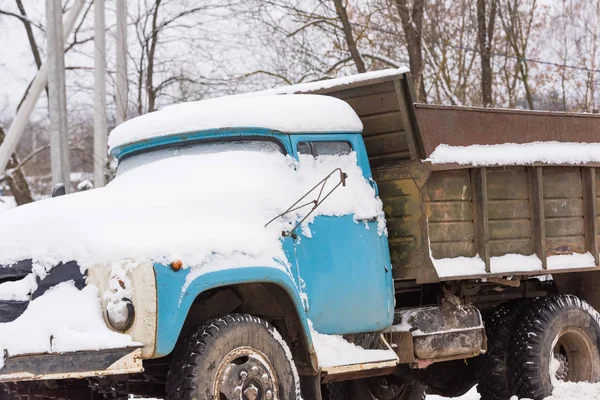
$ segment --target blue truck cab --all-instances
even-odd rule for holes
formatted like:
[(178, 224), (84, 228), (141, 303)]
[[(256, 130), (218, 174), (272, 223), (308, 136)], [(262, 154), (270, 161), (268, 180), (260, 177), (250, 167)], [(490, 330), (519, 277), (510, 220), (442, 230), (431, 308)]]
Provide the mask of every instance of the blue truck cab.
[[(302, 230), (297, 230), (293, 236), (282, 236), (285, 250), (292, 265), (292, 277), (276, 269), (265, 267), (230, 269), (205, 274), (193, 280), (182, 293), (190, 269), (175, 270), (168, 265), (155, 264), (158, 311), (156, 355), (167, 355), (171, 353), (194, 301), (203, 293), (218, 288), (260, 282), (277, 285), (290, 296), (309, 347), (311, 340), (308, 319), (312, 322), (314, 329), (321, 333), (339, 335), (379, 331), (391, 325), (393, 318), (393, 283), (386, 235), (378, 233), (376, 215), (362, 221), (355, 221), (351, 214), (343, 217), (317, 216), (311, 224), (312, 237), (306, 237)], [(318, 157), (322, 154), (347, 154), (355, 152), (365, 180), (373, 182), (362, 137), (359, 132), (338, 133), (290, 134), (255, 128), (197, 132), (181, 137), (169, 137), (170, 146), (195, 146), (205, 141), (222, 142), (251, 140), (256, 141), (274, 141), (288, 154), (298, 160), (302, 152)], [(144, 152), (165, 146), (164, 139), (144, 143), (143, 147), (133, 145), (115, 149), (115, 154), (123, 157), (134, 152)]]

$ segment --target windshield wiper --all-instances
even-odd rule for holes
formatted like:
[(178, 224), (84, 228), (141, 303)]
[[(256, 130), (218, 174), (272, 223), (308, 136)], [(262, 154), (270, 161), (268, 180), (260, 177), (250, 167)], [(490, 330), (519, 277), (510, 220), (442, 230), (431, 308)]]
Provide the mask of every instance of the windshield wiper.
[[(287, 214), (310, 205), (312, 205), (312, 209), (297, 223), (293, 229), (288, 232), (282, 232), (282, 235), (288, 237), (293, 236), (295, 231), (314, 211), (328, 197), (340, 186), (346, 186), (347, 174), (343, 172), (340, 168), (336, 168), (293, 204), (285, 211), (275, 217), (265, 224), (266, 227), (277, 219), (286, 215)], [(324, 189), (330, 177), (339, 171), (339, 182), (326, 194), (322, 197)], [(300, 205), (299, 204), (304, 200), (319, 187), (320, 187), (317, 198)]]

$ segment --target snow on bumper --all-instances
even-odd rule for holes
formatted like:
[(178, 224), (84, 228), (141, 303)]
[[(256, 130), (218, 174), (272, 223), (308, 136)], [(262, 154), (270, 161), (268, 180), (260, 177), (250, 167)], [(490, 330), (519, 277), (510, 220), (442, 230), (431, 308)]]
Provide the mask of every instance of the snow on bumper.
[(142, 352), (140, 348), (128, 347), (124, 348), (108, 349), (96, 351), (84, 351), (65, 353), (51, 353), (13, 356), (5, 360), (5, 365), (0, 371), (0, 382), (11, 382), (58, 379), (72, 379), (99, 376), (138, 373), (143, 371), (142, 362)]

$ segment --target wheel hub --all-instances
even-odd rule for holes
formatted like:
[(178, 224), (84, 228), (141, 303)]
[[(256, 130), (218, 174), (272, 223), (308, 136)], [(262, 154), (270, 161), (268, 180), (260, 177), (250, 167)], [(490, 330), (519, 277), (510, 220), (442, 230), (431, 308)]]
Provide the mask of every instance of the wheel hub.
[(576, 382), (583, 381), (591, 381), (593, 377), (593, 364), (592, 360), (593, 346), (589, 337), (580, 329), (573, 327), (568, 327), (561, 331), (554, 340), (553, 349), (553, 359), (554, 367), (551, 366), (551, 372), (557, 380)]
[(240, 347), (235, 349), (225, 356), (218, 366), (213, 389), (215, 399), (226, 400), (278, 400), (278, 382), (277, 377), (273, 368), (267, 357), (260, 351), (250, 347)]

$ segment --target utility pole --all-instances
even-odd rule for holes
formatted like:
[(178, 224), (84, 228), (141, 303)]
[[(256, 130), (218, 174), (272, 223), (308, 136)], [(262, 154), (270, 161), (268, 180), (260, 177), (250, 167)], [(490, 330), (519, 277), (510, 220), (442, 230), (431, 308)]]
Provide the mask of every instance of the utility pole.
[(64, 56), (64, 44), (61, 0), (46, 0), (47, 55), (48, 59), (48, 78), (49, 98), (50, 130), (51, 157), (52, 179), (54, 185), (64, 183), (66, 190), (70, 193), (70, 167), (68, 155), (67, 121), (66, 108), (66, 86)]
[[(49, 68), (48, 69), (49, 60), (46, 60), (39, 69), (26, 95), (11, 124), (4, 140), (0, 146), (0, 173), (5, 171), (8, 162), (17, 145), (20, 138), (28, 122), (30, 116), (41, 93), (43, 92), (48, 80)], [(74, 29), (75, 23), (84, 5), (84, 0), (75, 0), (65, 20), (64, 41)]]
[(105, 34), (105, 0), (94, 0), (94, 41), (95, 45), (94, 62), (94, 77), (95, 89), (94, 114), (94, 187), (100, 187), (105, 185), (105, 173), (107, 165), (107, 137), (106, 114), (106, 57)]
[(127, 61), (126, 57), (127, 51), (127, 0), (117, 0), (117, 12), (116, 35), (116, 123), (120, 124), (127, 119), (128, 85), (127, 76)]

